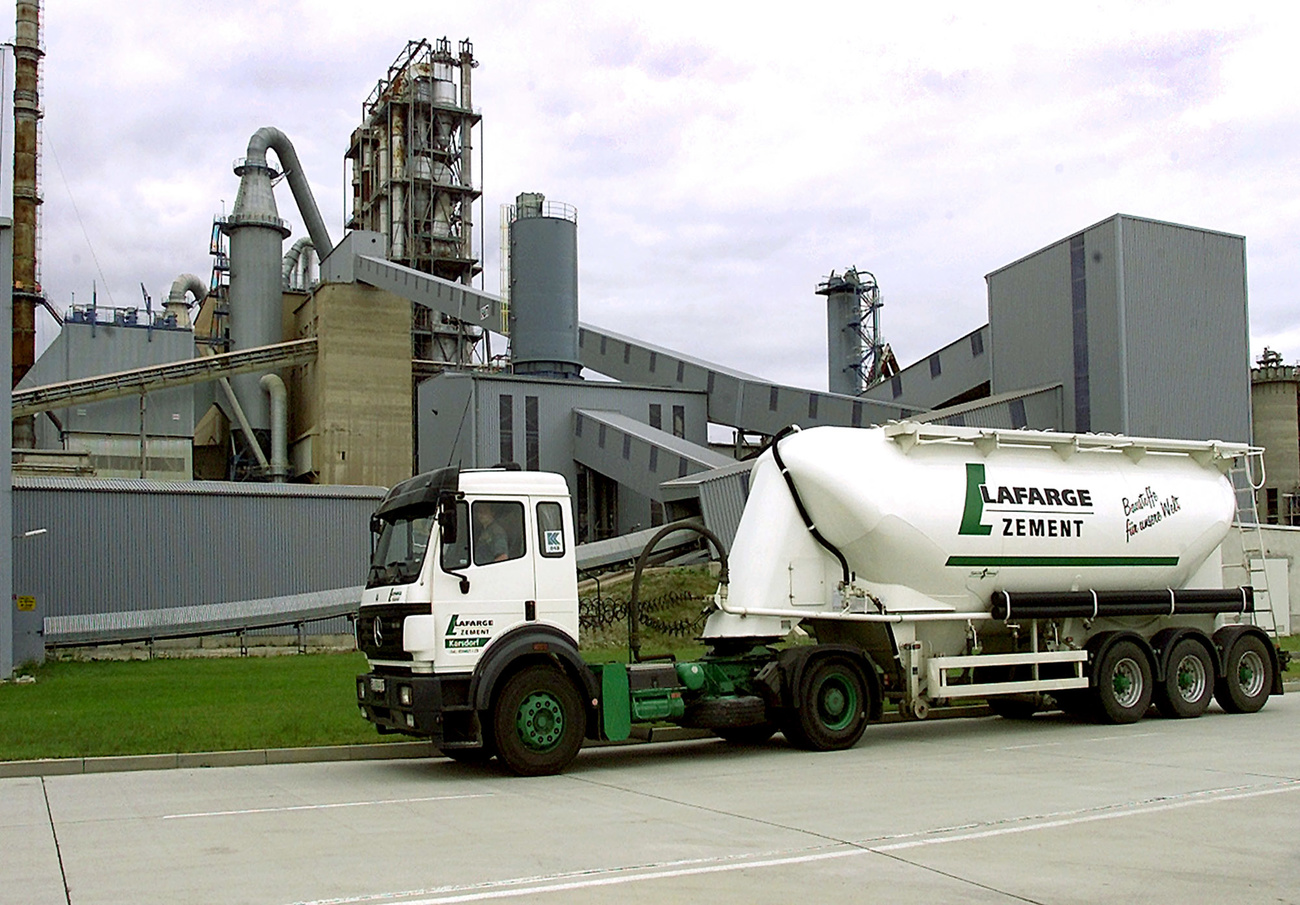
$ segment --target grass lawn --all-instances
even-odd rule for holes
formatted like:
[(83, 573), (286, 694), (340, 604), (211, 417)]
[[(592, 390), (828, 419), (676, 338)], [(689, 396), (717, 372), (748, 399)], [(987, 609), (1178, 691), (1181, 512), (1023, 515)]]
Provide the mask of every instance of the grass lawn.
[(376, 730), (361, 718), (354, 702), (354, 676), (365, 671), (365, 657), (355, 652), (264, 657), (77, 662), (49, 662), (36, 670), (36, 684), (0, 684), (0, 760), (228, 750), (347, 744), (379, 741)]

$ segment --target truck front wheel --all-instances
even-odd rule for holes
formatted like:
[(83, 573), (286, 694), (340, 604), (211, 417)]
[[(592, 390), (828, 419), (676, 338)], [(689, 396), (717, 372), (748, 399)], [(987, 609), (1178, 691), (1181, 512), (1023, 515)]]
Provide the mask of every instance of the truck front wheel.
[(585, 735), (586, 714), (576, 688), (566, 675), (553, 666), (539, 664), (526, 667), (508, 679), (497, 697), (493, 713), (493, 734), (499, 759), (511, 773), (529, 776), (556, 774), (566, 768), (577, 755)]
[(810, 663), (800, 685), (795, 707), (789, 715), (784, 727), (787, 739), (797, 747), (815, 750), (838, 750), (850, 748), (859, 740), (867, 724), (867, 715), (871, 710), (868, 685), (858, 665), (850, 657), (828, 656), (817, 659)]
[(1099, 716), (1106, 722), (1121, 724), (1135, 722), (1142, 718), (1151, 704), (1153, 692), (1152, 669), (1146, 654), (1137, 644), (1128, 640), (1119, 640), (1109, 647), (1101, 658), (1095, 682)]

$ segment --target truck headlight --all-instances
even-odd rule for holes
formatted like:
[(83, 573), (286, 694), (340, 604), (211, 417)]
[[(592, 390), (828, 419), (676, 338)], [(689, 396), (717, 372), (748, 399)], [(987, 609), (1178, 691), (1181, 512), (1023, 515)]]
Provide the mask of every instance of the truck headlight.
[(406, 713), (404, 716), (404, 720), (407, 727), (413, 729), (415, 726), (415, 720), (414, 715), (410, 713)]
[(365, 682), (359, 680), (357, 683), (358, 700), (364, 701), (366, 696)]
[(413, 700), (412, 687), (407, 685), (402, 685), (398, 688), (400, 704), (404, 706), (410, 706)]

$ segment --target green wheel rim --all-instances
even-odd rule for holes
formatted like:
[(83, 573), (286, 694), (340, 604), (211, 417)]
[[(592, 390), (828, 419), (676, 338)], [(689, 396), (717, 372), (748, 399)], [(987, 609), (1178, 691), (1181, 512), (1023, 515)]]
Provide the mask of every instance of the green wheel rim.
[(1239, 685), (1245, 695), (1252, 698), (1258, 696), (1264, 689), (1265, 668), (1262, 659), (1256, 651), (1248, 650), (1240, 657), (1238, 672)]
[(1180, 660), (1176, 672), (1179, 693), (1183, 700), (1190, 703), (1199, 701), (1204, 696), (1208, 682), (1208, 676), (1203, 662), (1200, 657), (1193, 655), (1187, 655)]
[(826, 729), (834, 732), (844, 730), (852, 724), (859, 710), (859, 704), (857, 688), (851, 678), (842, 674), (836, 673), (827, 677), (818, 691), (817, 700), (817, 712), (820, 720)]
[(549, 751), (558, 745), (563, 735), (565, 723), (563, 705), (549, 692), (533, 692), (521, 702), (516, 715), (516, 728), (520, 738), (526, 747), (535, 751)]
[(1123, 658), (1116, 663), (1113, 674), (1112, 685), (1116, 701), (1121, 707), (1128, 708), (1134, 707), (1141, 698), (1144, 690), (1142, 673), (1139, 664), (1131, 658)]

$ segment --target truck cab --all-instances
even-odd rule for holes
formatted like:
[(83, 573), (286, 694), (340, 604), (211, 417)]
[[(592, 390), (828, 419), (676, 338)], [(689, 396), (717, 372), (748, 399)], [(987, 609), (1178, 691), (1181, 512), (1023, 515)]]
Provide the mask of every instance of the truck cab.
[(560, 658), (578, 673), (578, 607), (572, 519), (566, 482), (560, 475), (506, 469), (466, 470), (447, 468), (414, 477), (392, 488), (371, 519), (373, 554), (357, 622), (358, 647), (367, 655), (372, 672), (358, 679), (358, 701), (365, 716), (381, 729), (430, 737), (438, 747), (448, 753), (490, 752), (474, 697), (489, 694), (490, 662), (522, 645), (564, 650)]

